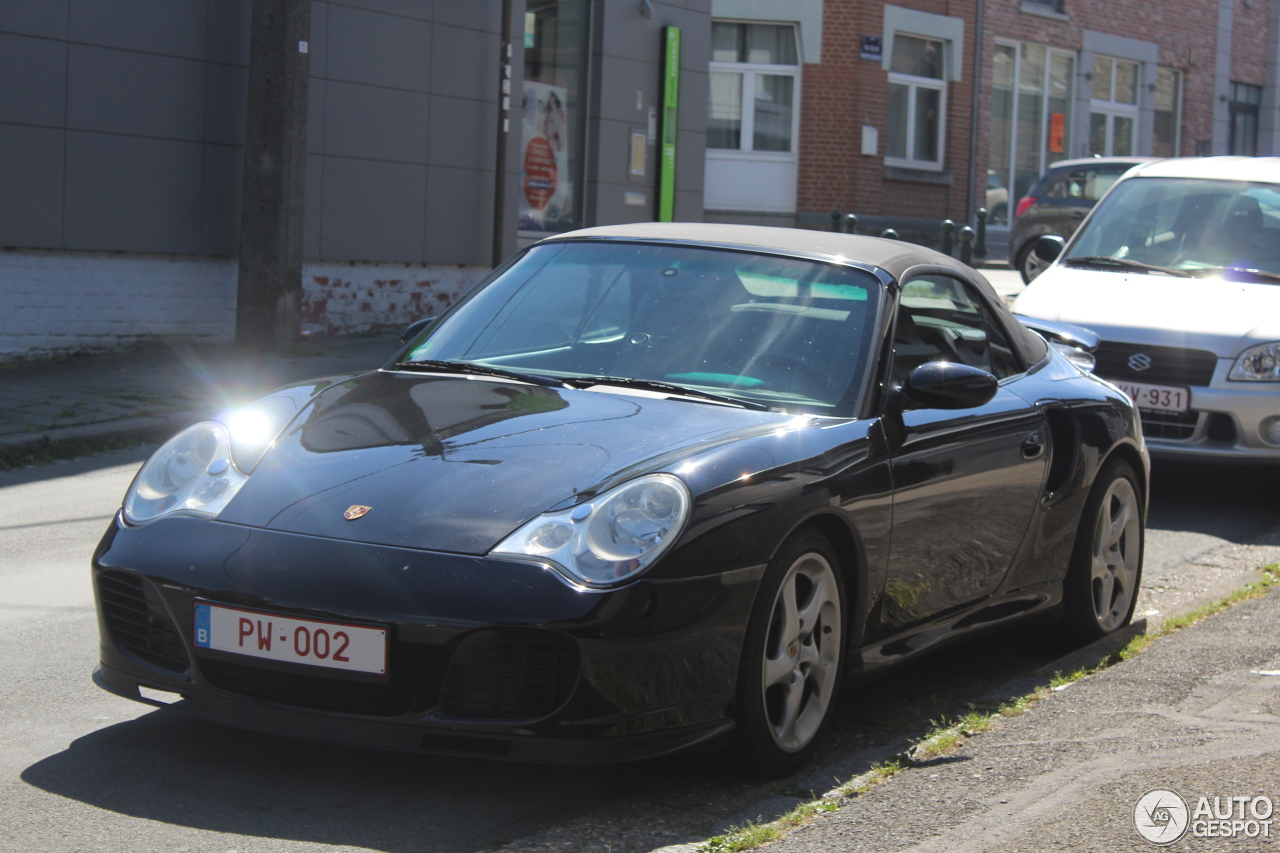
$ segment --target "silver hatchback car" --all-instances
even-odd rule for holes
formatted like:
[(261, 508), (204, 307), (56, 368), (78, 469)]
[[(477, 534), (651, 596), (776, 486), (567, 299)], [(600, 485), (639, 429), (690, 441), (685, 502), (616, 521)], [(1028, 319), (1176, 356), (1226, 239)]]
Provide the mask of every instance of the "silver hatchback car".
[(1097, 205), (1067, 245), (1055, 236), (1040, 237), (1035, 249), (1043, 261), (1053, 263), (1018, 297), (1013, 310), (1029, 317), (1084, 325), (1100, 334), (1095, 373), (1122, 388), (1140, 409), (1145, 437), (1152, 454), (1223, 461), (1280, 462), (1280, 158), (1211, 157), (1162, 160), (1138, 166), (1115, 184)]

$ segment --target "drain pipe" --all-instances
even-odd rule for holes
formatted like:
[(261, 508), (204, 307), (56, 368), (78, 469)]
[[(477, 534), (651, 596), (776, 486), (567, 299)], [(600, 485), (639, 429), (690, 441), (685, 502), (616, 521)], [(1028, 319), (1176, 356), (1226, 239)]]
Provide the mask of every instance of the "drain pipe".
[(980, 81), (982, 62), (982, 47), (984, 40), (984, 18), (985, 0), (977, 0), (975, 22), (975, 41), (973, 53), (971, 109), (970, 124), (970, 152), (967, 180), (966, 214), (964, 221), (974, 222), (975, 207), (978, 141), (978, 128)]

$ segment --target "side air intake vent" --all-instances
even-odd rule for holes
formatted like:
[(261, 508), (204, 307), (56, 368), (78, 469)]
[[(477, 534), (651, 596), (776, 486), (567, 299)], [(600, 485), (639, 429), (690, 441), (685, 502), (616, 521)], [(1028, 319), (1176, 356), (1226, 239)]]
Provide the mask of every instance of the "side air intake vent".
[(481, 629), (465, 637), (454, 652), (441, 690), (439, 708), (445, 715), (470, 718), (532, 719), (548, 716), (568, 700), (576, 684), (580, 665), (580, 654), (576, 641), (566, 635), (543, 629)]
[(122, 648), (146, 663), (177, 673), (185, 673), (189, 666), (187, 654), (177, 630), (164, 607), (158, 593), (150, 583), (140, 576), (128, 572), (106, 571), (98, 575), (98, 591), (105, 621), (112, 639)]

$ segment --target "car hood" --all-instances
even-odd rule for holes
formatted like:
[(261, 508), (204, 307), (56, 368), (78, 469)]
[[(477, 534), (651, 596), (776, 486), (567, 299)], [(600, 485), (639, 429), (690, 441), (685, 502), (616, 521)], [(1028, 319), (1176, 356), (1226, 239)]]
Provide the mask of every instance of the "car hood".
[[(484, 554), (522, 523), (558, 504), (565, 504), (638, 475), (660, 469), (699, 451), (775, 430), (786, 415), (660, 397), (536, 386), (485, 378), (380, 372), (342, 382), (322, 391), (278, 439), (218, 521), (338, 539), (467, 554)], [(369, 507), (365, 515), (349, 521), (344, 515), (353, 506)]]
[(1235, 358), (1244, 348), (1260, 342), (1280, 340), (1280, 285), (1229, 282), (1211, 279), (1186, 279), (1157, 274), (1133, 274), (1053, 266), (1037, 277), (1017, 299), (1012, 310), (1032, 317), (1073, 323), (1090, 328), (1106, 340), (1211, 350), (1223, 358)]

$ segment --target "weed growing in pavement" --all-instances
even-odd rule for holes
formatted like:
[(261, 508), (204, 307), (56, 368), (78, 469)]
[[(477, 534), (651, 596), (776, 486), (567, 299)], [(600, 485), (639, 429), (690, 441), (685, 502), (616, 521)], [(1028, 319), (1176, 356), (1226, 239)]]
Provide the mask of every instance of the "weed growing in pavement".
[(753, 848), (781, 837), (786, 829), (802, 825), (815, 815), (836, 810), (840, 805), (831, 799), (817, 798), (799, 805), (773, 822), (765, 823), (754, 821), (740, 827), (733, 827), (727, 832), (709, 839), (697, 848), (698, 853), (735, 853)]
[(47, 442), (16, 449), (0, 450), (0, 471), (26, 467), (34, 467), (47, 465), (59, 460), (70, 460), (117, 450), (153, 445), (155, 440), (142, 437), (122, 438), (71, 439), (54, 442)]

